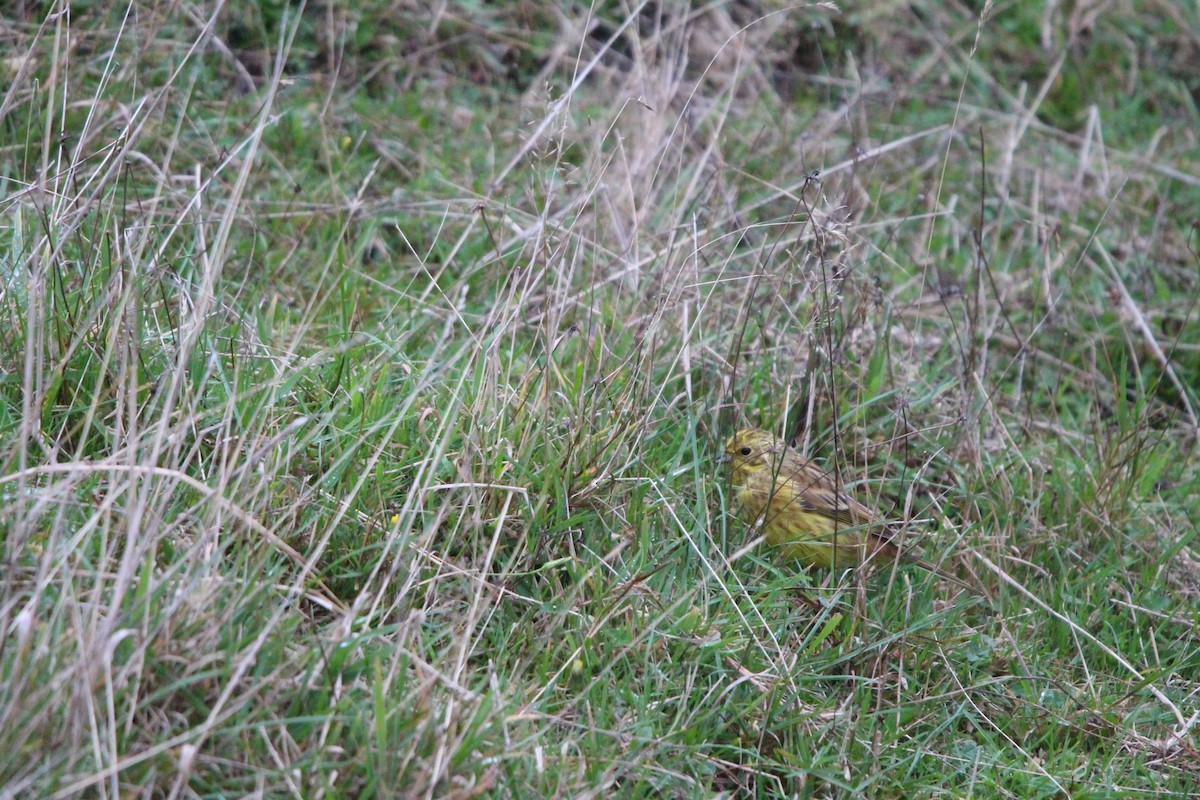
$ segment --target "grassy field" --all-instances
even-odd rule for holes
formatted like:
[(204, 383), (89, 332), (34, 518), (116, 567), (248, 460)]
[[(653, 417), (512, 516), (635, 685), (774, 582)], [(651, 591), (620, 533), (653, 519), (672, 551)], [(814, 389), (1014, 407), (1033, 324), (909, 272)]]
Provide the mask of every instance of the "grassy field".
[[(716, 797), (1200, 798), (1200, 112), (1200, 6), (1157, 0), (1100, 3), (936, 2), (489, 2), (230, 3), (10, 3), (0, 34), (0, 541), (0, 798)], [(907, 546), (981, 590), (977, 595), (915, 567), (810, 574), (772, 553), (732, 510), (718, 456), (728, 435), (751, 424), (791, 437), (895, 523)]]

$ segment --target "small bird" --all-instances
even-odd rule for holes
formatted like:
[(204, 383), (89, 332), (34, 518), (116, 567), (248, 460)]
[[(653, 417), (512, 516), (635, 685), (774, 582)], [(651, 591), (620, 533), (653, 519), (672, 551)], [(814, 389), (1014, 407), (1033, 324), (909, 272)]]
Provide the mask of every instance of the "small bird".
[(766, 541), (779, 549), (785, 557), (799, 559), (805, 566), (839, 570), (856, 568), (868, 560), (877, 559), (882, 563), (896, 559), (919, 566), (966, 588), (971, 587), (930, 564), (901, 551), (887, 538), (887, 527), (874, 510), (840, 490), (832, 473), (802, 456), (773, 434), (763, 429), (743, 429), (731, 436), (719, 461), (731, 464), (733, 497), (744, 519), (753, 524), (761, 519)]

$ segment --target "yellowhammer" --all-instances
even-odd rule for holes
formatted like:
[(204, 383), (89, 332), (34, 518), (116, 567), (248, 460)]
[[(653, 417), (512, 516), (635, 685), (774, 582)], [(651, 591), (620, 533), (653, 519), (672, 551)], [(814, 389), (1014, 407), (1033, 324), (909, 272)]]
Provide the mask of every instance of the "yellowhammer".
[(760, 519), (767, 543), (779, 548), (785, 557), (798, 559), (806, 566), (841, 570), (855, 568), (870, 558), (882, 562), (898, 559), (924, 567), (962, 586), (967, 585), (930, 564), (902, 552), (886, 538), (886, 526), (875, 511), (840, 490), (831, 472), (806, 459), (773, 434), (762, 429), (743, 429), (728, 439), (721, 461), (731, 463), (733, 497), (744, 518), (753, 525)]

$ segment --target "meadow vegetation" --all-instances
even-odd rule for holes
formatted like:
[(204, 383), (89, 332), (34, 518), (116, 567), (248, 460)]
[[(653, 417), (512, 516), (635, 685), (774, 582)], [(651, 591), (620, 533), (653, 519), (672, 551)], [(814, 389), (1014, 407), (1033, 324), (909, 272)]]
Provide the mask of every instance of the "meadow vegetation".
[[(0, 32), (0, 524), (0, 797), (906, 797), (1123, 798), (1200, 796), (1200, 469), (1200, 7), (1168, 0), (791, 4), (776, 0), (563, 3), (391, 0), (230, 3), (10, 3)], [(978, 596), (916, 568), (841, 575), (803, 571), (756, 544), (757, 532), (733, 517), (717, 454), (733, 429), (754, 425), (788, 436), (894, 521), (908, 546), (982, 590)]]

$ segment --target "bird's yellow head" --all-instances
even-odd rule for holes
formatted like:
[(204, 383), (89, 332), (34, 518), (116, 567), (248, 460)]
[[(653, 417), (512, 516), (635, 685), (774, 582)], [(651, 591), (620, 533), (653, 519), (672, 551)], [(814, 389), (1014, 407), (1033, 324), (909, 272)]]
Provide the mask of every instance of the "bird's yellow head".
[(735, 484), (740, 483), (745, 475), (764, 468), (771, 469), (777, 456), (785, 451), (787, 445), (771, 432), (761, 429), (751, 428), (740, 430), (728, 439), (720, 461), (731, 465), (732, 477)]

